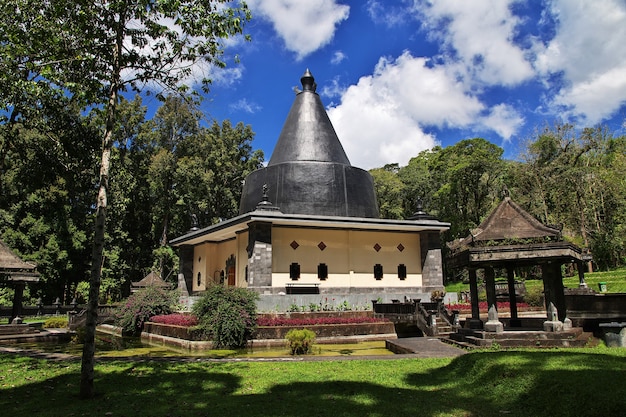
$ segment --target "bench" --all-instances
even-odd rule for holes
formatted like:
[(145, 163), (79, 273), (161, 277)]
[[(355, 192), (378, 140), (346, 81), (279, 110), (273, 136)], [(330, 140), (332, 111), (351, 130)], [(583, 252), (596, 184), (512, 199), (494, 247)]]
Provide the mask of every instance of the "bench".
[(316, 283), (287, 283), (286, 286), (286, 294), (320, 294), (319, 288), (320, 284)]

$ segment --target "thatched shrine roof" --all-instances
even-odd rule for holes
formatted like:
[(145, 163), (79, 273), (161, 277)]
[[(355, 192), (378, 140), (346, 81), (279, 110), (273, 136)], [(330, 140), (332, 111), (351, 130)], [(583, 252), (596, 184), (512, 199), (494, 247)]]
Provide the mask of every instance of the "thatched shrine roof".
[(520, 264), (534, 264), (553, 261), (565, 262), (583, 259), (582, 249), (573, 244), (563, 241), (560, 230), (543, 224), (524, 210), (507, 196), (503, 200), (483, 222), (466, 237), (449, 244), (448, 266), (452, 268), (487, 265), (495, 266), (499, 264), (515, 263)]
[(163, 280), (159, 275), (154, 272), (151, 272), (141, 280), (137, 282), (133, 282), (131, 283), (133, 287), (140, 288), (151, 286), (164, 287), (171, 287), (171, 285)]
[(7, 277), (7, 280), (15, 282), (20, 281), (37, 282), (39, 279), (36, 270), (36, 265), (26, 262), (21, 259), (0, 239), (0, 275)]

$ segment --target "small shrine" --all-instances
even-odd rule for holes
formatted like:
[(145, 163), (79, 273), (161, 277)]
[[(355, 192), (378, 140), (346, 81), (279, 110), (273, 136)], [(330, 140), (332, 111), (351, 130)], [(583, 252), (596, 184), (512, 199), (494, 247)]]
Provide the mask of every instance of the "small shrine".
[(172, 286), (171, 284), (166, 282), (161, 278), (159, 274), (152, 271), (141, 280), (136, 282), (131, 282), (131, 292), (135, 292), (139, 290), (147, 287), (154, 286), (164, 288), (171, 288)]
[(1, 239), (0, 242), (0, 284), (14, 288), (14, 294), (11, 317), (9, 322), (11, 323), (15, 318), (19, 318), (22, 314), (23, 293), (26, 285), (32, 283), (37, 283), (39, 280), (39, 275), (34, 264), (28, 263), (19, 258)]
[[(546, 322), (566, 322), (567, 314), (561, 266), (570, 263), (577, 264), (580, 286), (585, 287), (583, 263), (589, 261), (580, 247), (563, 239), (559, 229), (543, 224), (520, 207), (505, 193), (504, 199), (483, 222), (466, 237), (450, 243), (446, 263), (447, 267), (454, 270), (466, 269), (469, 275), (472, 312), (469, 328), (484, 328), (488, 331), (503, 331), (497, 316), (496, 289), (494, 268), (506, 269), (511, 316), (510, 327), (519, 326), (514, 272), (516, 267), (538, 265), (541, 269), (546, 309), (549, 313)], [(477, 272), (481, 268), (484, 274), (487, 302), (490, 311), (488, 323), (483, 324), (479, 316)], [(563, 326), (555, 325), (550, 328), (557, 330)]]

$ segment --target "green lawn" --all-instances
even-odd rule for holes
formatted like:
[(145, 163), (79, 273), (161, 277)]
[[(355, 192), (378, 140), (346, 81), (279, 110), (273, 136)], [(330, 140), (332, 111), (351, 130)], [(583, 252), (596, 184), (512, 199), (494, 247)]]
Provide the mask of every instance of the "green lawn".
[(351, 416), (393, 417), (398, 416), (615, 416), (623, 414), (626, 395), (626, 349), (600, 347), (583, 349), (490, 351), (473, 352), (454, 359), (429, 359), (261, 362), (214, 362), (104, 361), (97, 364), (95, 382), (99, 395), (93, 400), (78, 400), (79, 362), (55, 362), (0, 354), (0, 409), (3, 415), (15, 417), (26, 416), (264, 416), (332, 417)]
[[(607, 292), (612, 293), (626, 293), (626, 268), (622, 268), (611, 271), (605, 272), (597, 272), (585, 274), (585, 280), (589, 288), (599, 291), (599, 283), (604, 281), (607, 285)], [(452, 292), (469, 291), (469, 284), (464, 284), (460, 281), (446, 285), (446, 292)], [(579, 283), (578, 275), (571, 277), (565, 277), (563, 280), (564, 286), (568, 288), (577, 288)], [(543, 289), (543, 284), (541, 280), (528, 280), (525, 282), (527, 290), (536, 287)]]

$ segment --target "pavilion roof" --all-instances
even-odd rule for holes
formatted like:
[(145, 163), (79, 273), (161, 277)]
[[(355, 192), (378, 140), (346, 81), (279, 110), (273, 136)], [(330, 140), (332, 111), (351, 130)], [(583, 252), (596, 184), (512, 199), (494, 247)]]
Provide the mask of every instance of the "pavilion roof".
[(21, 259), (0, 239), (0, 275), (5, 276), (9, 282), (37, 282), (39, 279), (39, 275), (36, 269), (36, 265), (31, 263), (26, 262)]
[(166, 287), (170, 287), (170, 284), (164, 281), (159, 275), (152, 271), (141, 280), (137, 282), (131, 282), (132, 286), (137, 287), (146, 287), (151, 286)]
[(448, 244), (450, 251), (447, 257), (448, 266), (454, 268), (475, 265), (495, 265), (513, 262), (517, 264), (534, 264), (551, 261), (579, 261), (586, 258), (581, 249), (575, 245), (563, 240), (559, 229), (545, 225), (524, 210), (507, 196), (477, 228), (471, 231), (467, 237)]
[(5, 273), (20, 272), (32, 272), (36, 270), (36, 265), (26, 262), (21, 259), (0, 239), (0, 271)]
[(527, 212), (507, 196), (476, 229), (472, 230), (468, 236), (452, 244), (450, 248), (458, 248), (466, 246), (479, 246), (491, 241), (512, 241), (528, 239), (544, 239), (547, 241), (560, 240), (561, 233), (558, 229), (545, 225)]

